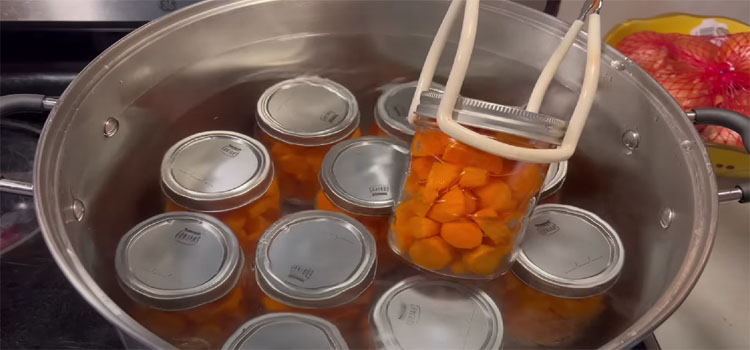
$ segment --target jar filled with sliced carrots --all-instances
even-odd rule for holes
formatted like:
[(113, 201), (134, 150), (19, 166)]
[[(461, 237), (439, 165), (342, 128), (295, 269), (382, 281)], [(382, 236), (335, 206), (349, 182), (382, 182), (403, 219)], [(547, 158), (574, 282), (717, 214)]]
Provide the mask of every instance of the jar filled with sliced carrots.
[[(507, 271), (514, 257), (513, 253), (527, 216), (534, 207), (549, 165), (514, 161), (484, 152), (451, 138), (440, 130), (435, 120), (442, 93), (435, 91), (429, 91), (422, 94), (415, 121), (416, 133), (412, 143), (410, 171), (405, 183), (400, 202), (395, 209), (390, 237), (391, 248), (418, 267), (449, 276), (469, 278), (493, 278)], [(457, 122), (493, 139), (518, 146), (532, 148), (549, 148), (561, 142), (567, 124), (563, 121), (473, 99), (459, 98), (453, 115)]]
[(260, 98), (257, 105), (257, 122), (261, 139), (269, 149), (278, 173), (282, 197), (285, 201), (299, 205), (311, 205), (319, 188), (318, 175), (324, 156), (335, 143), (362, 135), (359, 128), (360, 116), (358, 104), (353, 94), (343, 86), (330, 80), (317, 77), (301, 77), (294, 79), (283, 81), (267, 89)]
[(316, 197), (316, 209), (343, 213), (357, 220), (365, 226), (375, 238), (378, 255), (378, 271), (383, 274), (390, 270), (398, 257), (393, 254), (388, 245), (388, 236), (389, 218), (407, 169), (409, 160), (409, 147), (406, 143), (390, 138), (369, 136), (342, 142), (333, 147), (325, 157), (320, 174), (321, 190)]
[(325, 318), (338, 326), (347, 338), (356, 338), (360, 328), (351, 328), (360, 324), (357, 320), (366, 319), (374, 292), (372, 284), (377, 266), (375, 239), (362, 224), (350, 217), (339, 213), (319, 210), (307, 210), (285, 216), (266, 231), (260, 241), (255, 259), (256, 280), (262, 292), (261, 305), (267, 312), (292, 311), (306, 313)]
[(136, 304), (128, 311), (138, 322), (178, 348), (197, 349), (214, 349), (220, 347), (233, 331), (249, 318), (247, 284), (249, 275), (242, 252), (235, 236), (227, 226), (215, 218), (206, 214), (185, 212), (174, 212), (155, 216), (140, 223), (124, 236), (117, 247), (115, 265), (120, 284), (125, 292)]
[(167, 151), (163, 159), (161, 169), (161, 183), (163, 192), (167, 198), (166, 211), (188, 211), (209, 213), (223, 221), (235, 233), (246, 256), (252, 259), (259, 236), (273, 223), (281, 217), (280, 193), (278, 183), (274, 177), (274, 166), (266, 149), (260, 142), (242, 134), (226, 131), (209, 131), (190, 136), (178, 142)]
[[(370, 134), (379, 136), (392, 137), (410, 143), (415, 133), (414, 126), (410, 124), (407, 117), (414, 93), (416, 89), (417, 81), (413, 81), (405, 83), (393, 85), (388, 85), (381, 88), (382, 92), (377, 101), (374, 112), (374, 122)], [(430, 88), (442, 90), (445, 87), (436, 83), (432, 83)]]
[(624, 249), (618, 236), (611, 226), (592, 213), (572, 206), (553, 204), (539, 205), (531, 217), (524, 240), (519, 249), (518, 258), (512, 267), (513, 271), (492, 282), (496, 287), (506, 326), (506, 331), (512, 338), (525, 343), (554, 347), (569, 347), (581, 336), (589, 332), (597, 319), (606, 310), (608, 298), (605, 292), (615, 284), (621, 272), (624, 260)]

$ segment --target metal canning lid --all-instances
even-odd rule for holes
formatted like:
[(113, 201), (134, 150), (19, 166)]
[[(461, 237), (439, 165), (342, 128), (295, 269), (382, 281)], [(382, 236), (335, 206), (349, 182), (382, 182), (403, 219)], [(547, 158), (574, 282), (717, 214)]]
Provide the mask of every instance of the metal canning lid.
[(303, 308), (326, 308), (344, 304), (354, 299), (367, 289), (373, 280), (376, 264), (376, 252), (374, 237), (362, 224), (344, 214), (317, 210), (309, 210), (287, 215), (268, 228), (261, 237), (257, 247), (255, 265), (258, 284), (266, 295), (286, 305)]
[(259, 198), (267, 192), (273, 180), (273, 166), (266, 148), (259, 142), (245, 135), (228, 131), (209, 131), (192, 135), (176, 143), (164, 155), (161, 166), (161, 183), (164, 194), (175, 203), (187, 209), (206, 212), (217, 212), (231, 210), (247, 204)]
[[(557, 145), (561, 144), (564, 135), (567, 128), (567, 122), (545, 115), (529, 112), (522, 109), (463, 97), (459, 97), (453, 112), (453, 118), (461, 125), (511, 134)], [(422, 93), (420, 102), (415, 113), (421, 116), (436, 119), (438, 107), (443, 96), (443, 92), (432, 90)]]
[(547, 174), (545, 178), (540, 197), (542, 198), (546, 198), (559, 191), (563, 184), (566, 177), (568, 165), (567, 161), (556, 163), (550, 163)]
[(241, 274), (244, 259), (237, 240), (231, 229), (217, 219), (207, 214), (184, 212), (173, 212), (155, 216), (138, 224), (122, 237), (116, 250), (115, 267), (120, 283), (127, 294), (135, 300), (157, 309), (173, 311), (191, 309), (221, 298), (234, 288)]
[(257, 122), (261, 130), (276, 139), (288, 143), (305, 146), (316, 146), (330, 144), (343, 140), (352, 134), (359, 126), (360, 114), (358, 104), (353, 94), (343, 86), (333, 81), (318, 77), (300, 77), (278, 83), (267, 89), (261, 96), (257, 105)]
[(363, 137), (338, 143), (325, 156), (319, 176), (322, 189), (331, 202), (340, 208), (352, 213), (361, 215), (386, 216), (390, 214), (395, 201), (398, 197), (401, 184), (409, 164), (409, 146), (405, 143), (391, 138), (379, 137)]
[(228, 350), (251, 349), (333, 349), (348, 349), (348, 346), (336, 326), (319, 317), (296, 313), (270, 313), (252, 319), (244, 324), (231, 335), (221, 348)]
[[(409, 142), (415, 134), (415, 129), (413, 125), (409, 123), (407, 118), (412, 99), (416, 89), (417, 81), (412, 81), (387, 87), (378, 99), (375, 109), (375, 121), (379, 128), (391, 136)], [(444, 89), (444, 86), (433, 82), (430, 88), (440, 90)]]
[(498, 349), (502, 346), (503, 326), (500, 310), (489, 296), (480, 290), (445, 280), (427, 279), (418, 275), (399, 282), (383, 294), (372, 309), (372, 320), (379, 339), (384, 349)]
[(624, 261), (624, 248), (619, 237), (613, 228), (595, 214), (573, 206), (554, 204), (544, 204), (536, 207), (531, 217), (515, 263), (512, 267), (513, 272), (526, 284), (547, 294), (565, 298), (583, 298), (603, 293), (618, 280)]

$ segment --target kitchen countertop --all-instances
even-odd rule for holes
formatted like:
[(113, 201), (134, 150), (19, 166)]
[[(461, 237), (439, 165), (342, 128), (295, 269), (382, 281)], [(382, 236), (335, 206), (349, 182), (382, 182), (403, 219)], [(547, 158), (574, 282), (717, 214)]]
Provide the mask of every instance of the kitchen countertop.
[[(717, 234), (712, 252), (704, 271), (693, 290), (681, 307), (655, 331), (656, 338), (663, 349), (750, 349), (750, 265), (750, 203), (724, 203), (719, 206), (719, 221)], [(729, 188), (741, 180), (735, 179), (719, 178), (719, 188)]]

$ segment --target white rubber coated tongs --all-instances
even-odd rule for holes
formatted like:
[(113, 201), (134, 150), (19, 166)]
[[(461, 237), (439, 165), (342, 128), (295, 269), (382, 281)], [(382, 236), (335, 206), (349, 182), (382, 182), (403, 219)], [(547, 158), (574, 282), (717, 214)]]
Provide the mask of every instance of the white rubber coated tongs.
[(601, 54), (601, 29), (599, 13), (602, 4), (601, 0), (586, 0), (578, 18), (574, 21), (560, 44), (547, 62), (534, 87), (526, 108), (528, 112), (538, 113), (545, 94), (560, 64), (579, 33), (587, 16), (589, 20), (587, 44), (587, 61), (581, 91), (562, 142), (558, 148), (550, 149), (532, 149), (510, 145), (490, 138), (458, 124), (453, 118), (453, 113), (468, 67), (474, 45), (477, 27), (479, 10), (479, 0), (452, 0), (450, 5), (430, 47), (421, 72), (409, 112), (409, 121), (413, 122), (416, 116), (415, 111), (420, 99), (421, 93), (428, 90), (452, 26), (460, 9), (460, 3), (465, 2), (463, 23), (457, 50), (441, 102), (438, 109), (437, 126), (446, 134), (466, 144), (486, 152), (510, 159), (529, 162), (548, 163), (564, 161), (570, 158), (574, 152), (594, 101), (598, 84)]

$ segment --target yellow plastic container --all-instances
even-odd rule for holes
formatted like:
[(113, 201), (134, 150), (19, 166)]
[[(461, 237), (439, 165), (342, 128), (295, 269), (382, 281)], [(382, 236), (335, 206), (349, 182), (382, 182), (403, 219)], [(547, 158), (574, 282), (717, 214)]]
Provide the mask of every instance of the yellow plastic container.
[[(681, 14), (670, 14), (647, 19), (631, 20), (621, 24), (611, 30), (605, 38), (605, 43), (615, 47), (622, 39), (631, 34), (644, 31), (651, 31), (661, 33), (675, 33), (695, 35), (724, 35), (750, 31), (750, 25), (735, 20), (723, 17), (710, 17)], [(746, 178), (750, 177), (750, 156), (742, 149), (714, 143), (706, 143), (707, 148), (716, 174), (722, 176), (739, 177)]]

